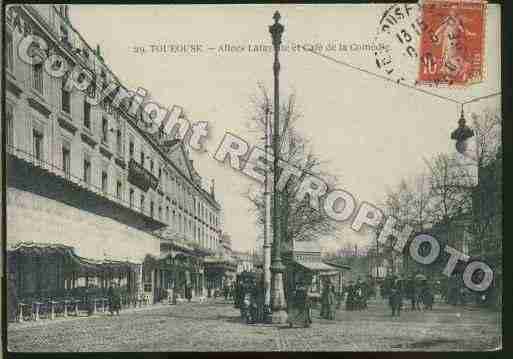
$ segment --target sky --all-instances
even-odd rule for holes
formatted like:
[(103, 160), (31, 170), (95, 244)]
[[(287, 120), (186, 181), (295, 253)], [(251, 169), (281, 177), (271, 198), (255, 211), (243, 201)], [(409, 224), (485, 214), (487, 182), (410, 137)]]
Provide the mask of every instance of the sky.
[[(253, 250), (262, 243), (256, 241), (258, 232), (251, 205), (242, 194), (254, 183), (247, 177), (216, 161), (213, 156), (225, 133), (229, 131), (256, 145), (257, 141), (247, 127), (251, 112), (250, 97), (258, 93), (257, 83), (263, 83), (272, 94), (272, 51), (248, 51), (248, 46), (272, 45), (269, 29), (274, 11), (280, 10), (284, 27), (283, 44), (292, 47), (295, 43), (345, 44), (348, 49), (374, 44), (380, 18), (388, 5), (368, 5), (70, 5), (71, 22), (93, 48), (99, 43), (105, 61), (127, 88), (144, 87), (156, 101), (167, 107), (178, 105), (184, 107), (190, 121), (209, 121), (209, 137), (205, 143), (208, 153), (190, 152), (196, 168), (206, 181), (215, 180), (216, 195), (223, 208), (223, 227), (232, 237), (232, 247), (236, 250)], [(327, 60), (310, 52), (282, 51), (280, 81), (282, 97), (294, 92), (303, 118), (296, 124), (300, 132), (311, 141), (314, 152), (325, 162), (322, 169), (339, 177), (340, 187), (353, 194), (358, 203), (365, 201), (378, 204), (383, 200), (386, 189), (398, 185), (401, 180), (421, 173), (425, 167), (424, 160), (442, 152), (454, 153), (454, 143), (449, 139), (450, 132), (456, 128), (460, 110), (457, 104), (382, 80), (366, 73)], [(465, 88), (426, 89), (461, 102), (500, 91), (499, 6), (489, 5), (486, 14), (485, 58), (486, 76), (482, 82)], [(370, 51), (329, 51), (329, 56), (369, 71), (382, 74), (376, 65), (374, 53)], [(346, 223), (337, 239), (328, 238), (322, 241), (323, 248), (334, 249), (349, 242), (364, 246), (370, 241), (369, 236), (352, 232)], [(204, 50), (195, 54), (152, 52), (152, 46), (164, 44), (200, 44)], [(479, 112), (485, 108), (500, 109), (500, 96), (465, 105), (465, 112)], [(414, 81), (415, 75), (408, 66), (413, 65), (397, 54), (398, 72), (404, 70), (404, 82)], [(243, 51), (219, 51), (224, 45), (245, 47)], [(379, 37), (377, 42), (392, 43), (389, 37)]]

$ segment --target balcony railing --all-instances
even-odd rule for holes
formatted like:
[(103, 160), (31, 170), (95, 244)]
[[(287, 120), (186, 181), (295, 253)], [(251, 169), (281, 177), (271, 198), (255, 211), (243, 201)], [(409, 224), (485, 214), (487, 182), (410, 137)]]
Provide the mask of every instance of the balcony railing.
[[(67, 181), (87, 190), (108, 199), (136, 212), (143, 214), (147, 217), (141, 208), (124, 200), (113, 193), (103, 191), (101, 187), (91, 183), (86, 182), (81, 176), (77, 176), (64, 168), (55, 165), (42, 159), (38, 159), (34, 154), (7, 144), (6, 149), (7, 154), (17, 159), (25, 161), (35, 167), (67, 180)], [(154, 218), (152, 219), (163, 224), (164, 222)], [(9, 171), (9, 167), (7, 167), (7, 171)]]
[(141, 165), (134, 160), (132, 158), (129, 163), (128, 181), (140, 188), (144, 191), (148, 191), (150, 187), (155, 190), (158, 186), (159, 183), (157, 178), (147, 170)]

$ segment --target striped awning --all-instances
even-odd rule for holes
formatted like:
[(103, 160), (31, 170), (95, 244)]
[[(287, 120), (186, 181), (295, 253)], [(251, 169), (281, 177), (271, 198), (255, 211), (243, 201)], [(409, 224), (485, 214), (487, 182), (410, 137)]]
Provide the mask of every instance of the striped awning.
[(73, 247), (61, 244), (26, 242), (22, 242), (8, 250), (8, 254), (13, 255), (25, 255), (38, 257), (43, 256), (59, 255), (66, 256), (71, 262), (70, 264), (75, 265), (77, 270), (83, 272), (98, 272), (128, 270), (137, 264), (127, 261), (105, 260), (97, 260), (81, 257), (76, 254)]
[(305, 261), (295, 260), (294, 262), (298, 265), (305, 269), (316, 272), (320, 272), (333, 271), (335, 270), (335, 268), (326, 264), (322, 262), (309, 262)]

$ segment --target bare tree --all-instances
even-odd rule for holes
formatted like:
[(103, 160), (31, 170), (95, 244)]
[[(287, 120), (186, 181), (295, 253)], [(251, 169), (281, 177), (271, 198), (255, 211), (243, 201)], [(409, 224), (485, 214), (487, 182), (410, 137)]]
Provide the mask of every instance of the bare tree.
[[(299, 185), (308, 175), (313, 175), (324, 180), (328, 185), (328, 190), (335, 187), (337, 178), (322, 170), (323, 163), (312, 150), (309, 141), (297, 131), (295, 125), (302, 116), (296, 103), (296, 98), (293, 94), (287, 97), (280, 109), (280, 116), (283, 126), (279, 136), (280, 148), (280, 158), (290, 164), (295, 166), (301, 170), (299, 178), (291, 178), (281, 193), (280, 218), (284, 243), (293, 240), (309, 240), (323, 238), (327, 236), (336, 236), (337, 223), (324, 214), (323, 211), (311, 207), (308, 198), (298, 202), (295, 195)], [(260, 140), (263, 140), (265, 133), (265, 117), (271, 115), (273, 111), (272, 102), (268, 92), (264, 86), (259, 85), (259, 94), (251, 98), (252, 112), (248, 125), (249, 129), (257, 134)], [(253, 203), (258, 225), (265, 222), (264, 200), (261, 186), (256, 187), (252, 186), (244, 195)], [(269, 172), (269, 176), (273, 175), (272, 168)], [(262, 141), (262, 149), (264, 145)]]
[(469, 174), (466, 166), (461, 164), (455, 155), (439, 154), (432, 159), (425, 161), (429, 171), (429, 175), (428, 180), (430, 192), (430, 198), (428, 210), (432, 223), (447, 225), (454, 219), (465, 213), (470, 213), (471, 209), (470, 192), (473, 187), (471, 176)]
[(502, 121), (498, 114), (490, 110), (486, 110), (478, 115), (473, 115), (473, 126), (476, 144), (476, 163), (478, 170), (478, 185), (472, 190), (472, 200), (473, 220), (468, 229), (472, 237), (472, 251), (482, 256), (487, 253), (488, 257), (493, 253), (500, 256), (502, 251), (502, 236), (499, 232), (502, 227), (502, 162), (501, 143)]

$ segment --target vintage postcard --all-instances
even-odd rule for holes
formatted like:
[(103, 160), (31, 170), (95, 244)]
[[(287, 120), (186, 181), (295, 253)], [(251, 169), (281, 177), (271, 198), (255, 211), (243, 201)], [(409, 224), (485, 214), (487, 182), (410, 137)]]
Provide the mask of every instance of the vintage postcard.
[(333, 351), (492, 351), (502, 349), (502, 215), (501, 5), (479, 0), (427, 0), (406, 4), (115, 5), (11, 3), (5, 7), (3, 121), (5, 236), (3, 240), (6, 291), (3, 301), (7, 334), (4, 349), (10, 354), (22, 352)]

